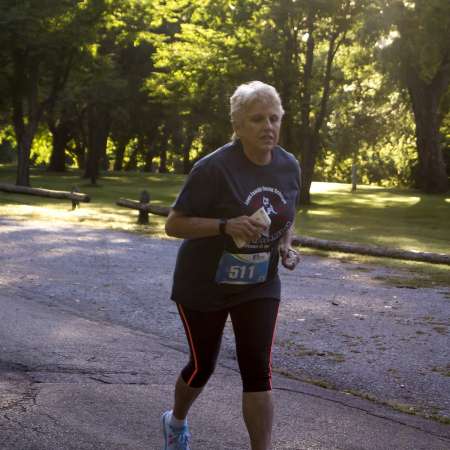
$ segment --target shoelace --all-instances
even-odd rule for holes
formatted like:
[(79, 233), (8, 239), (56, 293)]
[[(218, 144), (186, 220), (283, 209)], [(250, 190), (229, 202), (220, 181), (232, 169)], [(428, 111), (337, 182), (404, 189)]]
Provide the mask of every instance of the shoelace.
[(181, 450), (185, 450), (189, 449), (188, 445), (191, 437), (191, 435), (188, 431), (186, 426), (180, 429), (175, 429), (171, 427), (170, 427), (172, 432), (176, 438), (177, 443), (177, 447)]

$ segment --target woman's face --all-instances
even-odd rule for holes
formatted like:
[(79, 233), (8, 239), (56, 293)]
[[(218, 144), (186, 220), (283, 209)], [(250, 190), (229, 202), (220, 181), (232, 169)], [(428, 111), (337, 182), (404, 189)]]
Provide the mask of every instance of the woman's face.
[(270, 152), (278, 142), (281, 123), (281, 114), (278, 106), (267, 102), (255, 100), (247, 108), (240, 123), (236, 126), (235, 131), (242, 143), (245, 150), (258, 154)]

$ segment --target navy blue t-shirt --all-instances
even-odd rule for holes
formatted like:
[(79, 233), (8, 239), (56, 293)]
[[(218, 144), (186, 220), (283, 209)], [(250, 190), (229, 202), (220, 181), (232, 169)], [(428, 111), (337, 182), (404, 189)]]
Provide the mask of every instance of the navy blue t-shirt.
[[(266, 165), (257, 165), (250, 161), (244, 153), (241, 142), (229, 143), (203, 158), (195, 164), (173, 206), (174, 210), (192, 217), (217, 218), (232, 218), (244, 215), (251, 215), (263, 206), (272, 221), (268, 235), (246, 245), (242, 248), (237, 248), (231, 236), (218, 236), (184, 240), (179, 250), (176, 263), (171, 299), (193, 310), (203, 311), (224, 309), (252, 299), (261, 298), (280, 298), (280, 282), (278, 274), (278, 243), (280, 239), (293, 223), (300, 195), (300, 170), (298, 162), (294, 156), (278, 146), (273, 149), (271, 162)], [(265, 281), (251, 284), (221, 284), (216, 281), (218, 266), (224, 252), (235, 254), (267, 253), (268, 257), (268, 269)]]

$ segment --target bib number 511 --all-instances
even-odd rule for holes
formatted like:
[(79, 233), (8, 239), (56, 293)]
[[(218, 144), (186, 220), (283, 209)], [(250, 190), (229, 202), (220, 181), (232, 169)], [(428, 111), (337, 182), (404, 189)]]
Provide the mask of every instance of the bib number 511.
[(245, 265), (241, 266), (235, 265), (233, 265), (229, 267), (228, 277), (233, 280), (249, 278), (252, 279), (254, 275), (255, 271), (255, 267), (254, 265), (246, 266)]

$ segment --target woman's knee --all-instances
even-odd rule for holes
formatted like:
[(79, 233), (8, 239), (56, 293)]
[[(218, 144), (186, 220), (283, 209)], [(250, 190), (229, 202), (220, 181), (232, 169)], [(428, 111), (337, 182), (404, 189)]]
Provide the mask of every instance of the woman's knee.
[(239, 363), (244, 392), (257, 392), (268, 391), (272, 389), (272, 382), (271, 384), (272, 374), (270, 356), (270, 352), (252, 352), (251, 354), (247, 354), (247, 357), (241, 359)]
[(215, 363), (211, 364), (204, 364), (197, 366), (190, 363), (182, 370), (181, 375), (183, 379), (187, 385), (196, 388), (200, 388), (205, 386), (213, 373), (215, 369)]

